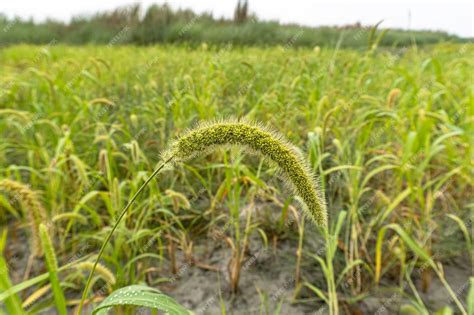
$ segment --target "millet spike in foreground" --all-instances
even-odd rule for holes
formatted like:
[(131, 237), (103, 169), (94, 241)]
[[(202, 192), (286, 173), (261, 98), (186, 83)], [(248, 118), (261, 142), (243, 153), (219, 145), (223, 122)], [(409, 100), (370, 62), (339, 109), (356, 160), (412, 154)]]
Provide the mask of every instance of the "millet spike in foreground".
[(323, 227), (327, 227), (327, 214), (325, 202), (320, 193), (313, 174), (299, 150), (292, 145), (281, 136), (267, 128), (245, 121), (235, 121), (230, 120), (217, 122), (200, 124), (186, 133), (175, 141), (164, 155), (164, 159), (171, 157), (176, 161), (189, 159), (209, 152), (216, 147), (234, 145), (244, 147), (258, 153), (274, 162), (282, 171), (289, 184), (304, 203), (303, 209), (314, 222)]
[(171, 144), (168, 150), (164, 152), (162, 158), (163, 162), (159, 166), (136, 192), (119, 215), (102, 245), (98, 255), (87, 280), (78, 309), (78, 314), (80, 314), (90, 286), (94, 272), (103, 253), (113, 233), (129, 208), (148, 184), (168, 163), (184, 161), (209, 152), (218, 147), (227, 146), (241, 146), (253, 152), (257, 152), (277, 164), (287, 179), (287, 183), (294, 189), (296, 195), (300, 197), (304, 204), (302, 208), (315, 224), (319, 225), (326, 229), (328, 225), (326, 206), (324, 200), (320, 195), (318, 187), (307, 163), (298, 149), (289, 143), (281, 136), (261, 126), (242, 120), (227, 120), (201, 124), (187, 132)]

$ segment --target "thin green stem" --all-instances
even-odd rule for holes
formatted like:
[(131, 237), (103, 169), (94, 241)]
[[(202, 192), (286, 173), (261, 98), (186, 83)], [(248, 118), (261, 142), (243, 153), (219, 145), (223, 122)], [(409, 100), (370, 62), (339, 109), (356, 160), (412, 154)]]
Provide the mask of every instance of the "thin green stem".
[(97, 257), (91, 270), (86, 283), (79, 306), (77, 314), (81, 314), (84, 302), (87, 296), (92, 279), (94, 273), (98, 263), (107, 245), (110, 240), (112, 235), (125, 215), (128, 209), (129, 209), (136, 199), (148, 184), (163, 168), (166, 164), (172, 160), (174, 156), (171, 156), (166, 160), (153, 172), (136, 192), (122, 211), (119, 216), (106, 238), (101, 247)]
[(435, 272), (439, 278), (441, 282), (448, 292), (451, 298), (455, 303), (460, 311), (462, 315), (467, 315), (467, 313), (463, 305), (459, 299), (458, 300), (457, 294), (453, 291), (451, 287), (446, 280), (443, 273), (436, 265), (436, 268), (433, 268)]

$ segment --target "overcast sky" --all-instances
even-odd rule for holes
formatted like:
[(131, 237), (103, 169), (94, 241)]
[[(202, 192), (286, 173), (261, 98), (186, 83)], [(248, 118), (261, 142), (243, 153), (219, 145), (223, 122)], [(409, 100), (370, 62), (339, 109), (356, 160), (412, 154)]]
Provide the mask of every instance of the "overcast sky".
[[(256, 13), (259, 18), (265, 20), (276, 20), (314, 26), (325, 25), (342, 25), (360, 21), (363, 25), (374, 24), (380, 20), (385, 20), (381, 26), (403, 28), (441, 30), (454, 34), (469, 37), (474, 37), (473, 22), (473, 1), (465, 0), (427, 0), (397, 1), (390, 0), (368, 1), (288, 0), (249, 0), (250, 11)], [(211, 11), (218, 17), (222, 16), (231, 17), (237, 0), (171, 0), (167, 1), (153, 0), (134, 1), (130, 0), (82, 0), (78, 1), (42, 0), (0, 0), (0, 12), (10, 17), (17, 16), (24, 18), (33, 17), (37, 22), (49, 17), (65, 21), (68, 21), (73, 15), (82, 14), (91, 14), (100, 10), (112, 9), (118, 6), (134, 3), (139, 3), (146, 7), (153, 3), (167, 3), (176, 8), (190, 8), (199, 13), (206, 11)]]

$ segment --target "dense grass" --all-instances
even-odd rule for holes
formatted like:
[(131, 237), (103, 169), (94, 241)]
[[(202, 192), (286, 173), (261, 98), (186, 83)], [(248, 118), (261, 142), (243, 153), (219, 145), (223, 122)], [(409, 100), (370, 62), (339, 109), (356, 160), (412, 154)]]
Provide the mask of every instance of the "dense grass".
[[(312, 296), (305, 302), (317, 309), (327, 303), (332, 313), (343, 313), (347, 306), (354, 307), (383, 288), (401, 291), (421, 313), (431, 308), (417, 294), (412, 281), (422, 281), (429, 291), (429, 278), (440, 277), (449, 295), (459, 288), (450, 288), (441, 268), (459, 257), (472, 265), (472, 252), (473, 116), (474, 106), (472, 78), (474, 46), (467, 44), (431, 46), (423, 49), (354, 51), (327, 49), (251, 48), (166, 46), (154, 47), (56, 46), (52, 47), (18, 46), (0, 50), (0, 178), (25, 183), (38, 192), (48, 216), (46, 230), (54, 245), (60, 288), (54, 282), (55, 299), (62, 290), (71, 310), (82, 292), (87, 274), (75, 266), (84, 261), (93, 261), (89, 254), (96, 253), (119, 212), (160, 161), (160, 153), (179, 135), (199, 121), (232, 116), (261, 121), (273, 127), (301, 149), (317, 176), (327, 202), (331, 230), (319, 231), (307, 224), (292, 209), (299, 207), (274, 165), (238, 149), (223, 149), (162, 171), (130, 208), (105, 251), (101, 275), (94, 277), (91, 296), (103, 297), (115, 289), (142, 281), (156, 287), (169, 269), (176, 274), (180, 264), (194, 263), (193, 243), (220, 243), (230, 249), (229, 287), (236, 288), (245, 273), (241, 265), (249, 258), (248, 240), (253, 234), (274, 242), (274, 246), (288, 239), (298, 248), (295, 270), (295, 298)], [(0, 195), (0, 221), (4, 230), (9, 226), (4, 264), (23, 276), (25, 264), (18, 256), (29, 255), (24, 236), (31, 240), (27, 206), (7, 192)], [(24, 277), (35, 279), (19, 296), (23, 300), (35, 293), (30, 310), (50, 308), (54, 300), (41, 258), (30, 257), (34, 267)], [(246, 208), (279, 214), (275, 222), (241, 210)], [(12, 285), (9, 277), (19, 279), (12, 273), (0, 273), (3, 292)], [(9, 310), (18, 307), (18, 296), (3, 297)], [(456, 309), (456, 299), (465, 301), (465, 292), (452, 298), (452, 309)], [(313, 246), (318, 239), (326, 241), (324, 249)], [(326, 280), (312, 277), (322, 268)], [(215, 233), (223, 237), (208, 238)]]
[[(77, 16), (67, 23), (51, 20), (39, 23), (18, 19), (8, 19), (0, 14), (0, 45), (7, 45), (23, 43), (38, 44), (56, 43), (77, 44), (93, 43), (98, 44), (131, 44), (148, 45), (156, 43), (186, 43), (197, 47), (201, 43), (225, 45), (230, 44), (242, 46), (242, 45), (310, 47), (318, 46), (333, 47), (339, 43), (341, 47), (362, 48), (367, 47), (372, 26), (364, 26), (357, 24), (340, 27), (309, 27), (297, 25), (284, 25), (274, 21), (260, 21), (255, 15), (249, 15), (243, 22), (237, 23), (230, 19), (216, 18), (209, 13), (197, 14), (189, 10), (174, 10), (166, 5), (153, 5), (142, 11), (138, 5), (127, 6), (89, 16)], [(449, 41), (454, 42), (465, 42), (469, 40), (439, 31), (409, 31), (398, 29), (390, 29), (381, 41), (379, 45), (393, 47), (406, 47), (414, 44), (423, 45)]]

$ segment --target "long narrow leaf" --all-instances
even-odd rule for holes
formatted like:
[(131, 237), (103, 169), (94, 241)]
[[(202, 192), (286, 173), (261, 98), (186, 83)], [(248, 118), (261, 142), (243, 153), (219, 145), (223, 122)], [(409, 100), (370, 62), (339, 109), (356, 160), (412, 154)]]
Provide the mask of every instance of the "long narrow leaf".
[(170, 297), (162, 293), (157, 289), (142, 285), (132, 285), (116, 290), (102, 302), (92, 313), (92, 315), (106, 315), (110, 308), (117, 306), (130, 305), (140, 307), (146, 307), (163, 311), (171, 315), (190, 315), (190, 312)]

